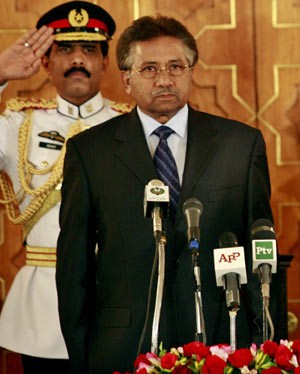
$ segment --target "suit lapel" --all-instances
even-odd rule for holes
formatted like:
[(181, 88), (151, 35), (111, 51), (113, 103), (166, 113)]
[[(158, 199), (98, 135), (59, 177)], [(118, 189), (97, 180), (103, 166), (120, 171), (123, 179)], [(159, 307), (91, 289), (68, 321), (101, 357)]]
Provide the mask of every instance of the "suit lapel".
[[(215, 128), (205, 115), (199, 112), (189, 108), (187, 149), (183, 180), (179, 202), (180, 207), (189, 196), (192, 190), (202, 173), (219, 147), (210, 139), (216, 132)], [(116, 151), (117, 156), (126, 164), (145, 186), (150, 180), (159, 178), (154, 165), (136, 109), (134, 109), (130, 114), (118, 118), (122, 120), (118, 129), (115, 135), (115, 140), (117, 144)]]
[(189, 107), (188, 130), (188, 136), (186, 158), (181, 193), (179, 203), (181, 206), (189, 196), (194, 186), (214, 155), (218, 148), (217, 144), (210, 139), (216, 132), (216, 130), (211, 122), (207, 118), (205, 115), (190, 108)]
[(116, 153), (121, 160), (127, 165), (142, 183), (146, 185), (151, 179), (159, 179), (154, 165), (151, 156), (145, 137), (141, 123), (137, 114), (136, 107), (132, 112), (123, 117), (115, 136), (115, 141), (120, 144), (117, 146)]

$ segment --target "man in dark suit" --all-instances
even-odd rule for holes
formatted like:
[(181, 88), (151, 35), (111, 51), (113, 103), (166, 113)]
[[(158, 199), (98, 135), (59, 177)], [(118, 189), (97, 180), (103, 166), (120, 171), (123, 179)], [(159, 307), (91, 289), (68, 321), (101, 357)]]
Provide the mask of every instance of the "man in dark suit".
[[(154, 179), (162, 178), (168, 167), (157, 153), (161, 145), (160, 135), (169, 127), (173, 130), (164, 144), (175, 161), (177, 171), (169, 173), (172, 215), (163, 221), (167, 237), (165, 282), (159, 332), (159, 339), (168, 349), (194, 340), (195, 324), (194, 285), (191, 256), (187, 248), (187, 225), (182, 209), (183, 204), (190, 196), (199, 199), (202, 203), (200, 256), (204, 313), (208, 345), (229, 342), (229, 324), (223, 289), (216, 286), (213, 262), (213, 249), (218, 247), (218, 238), (223, 232), (230, 231), (236, 234), (240, 244), (245, 247), (249, 283), (243, 287), (241, 308), (238, 314), (237, 339), (239, 347), (246, 347), (253, 341), (261, 341), (261, 301), (258, 278), (252, 271), (249, 227), (258, 218), (273, 219), (269, 203), (270, 188), (265, 146), (261, 132), (238, 122), (196, 111), (187, 105), (192, 79), (193, 69), (198, 57), (195, 40), (182, 24), (172, 18), (160, 17), (143, 17), (137, 20), (121, 34), (117, 49), (118, 62), (126, 90), (135, 99), (137, 106), (131, 113), (115, 118), (100, 126), (86, 131), (68, 142), (65, 166), (60, 219), (61, 231), (58, 242), (57, 279), (60, 319), (74, 373), (111, 373), (115, 370), (130, 371), (135, 358), (146, 315), (148, 291), (155, 248), (151, 220), (143, 217), (143, 200), (145, 185)], [(154, 289), (150, 306), (150, 318), (141, 352), (150, 351), (151, 331), (155, 293)], [(95, 256), (95, 244), (100, 248)], [(160, 163), (165, 167), (161, 172)], [(276, 302), (272, 301), (275, 310)]]

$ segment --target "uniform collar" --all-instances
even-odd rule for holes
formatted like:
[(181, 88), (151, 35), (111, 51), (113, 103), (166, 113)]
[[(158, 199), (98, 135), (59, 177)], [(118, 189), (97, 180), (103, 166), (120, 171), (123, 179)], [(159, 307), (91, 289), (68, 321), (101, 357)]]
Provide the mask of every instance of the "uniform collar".
[(57, 111), (61, 114), (68, 117), (75, 119), (82, 118), (84, 119), (89, 117), (102, 110), (104, 106), (103, 98), (100, 92), (99, 92), (90, 99), (79, 106), (75, 105), (64, 99), (58, 95), (57, 98), (58, 106)]

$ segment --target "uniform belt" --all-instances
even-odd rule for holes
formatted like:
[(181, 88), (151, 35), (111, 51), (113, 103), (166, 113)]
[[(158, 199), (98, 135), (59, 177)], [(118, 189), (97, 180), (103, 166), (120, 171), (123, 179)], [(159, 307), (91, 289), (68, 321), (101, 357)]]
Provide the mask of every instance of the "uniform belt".
[(50, 247), (42, 247), (32, 246), (26, 245), (26, 265), (32, 266), (49, 267), (56, 267), (56, 248)]

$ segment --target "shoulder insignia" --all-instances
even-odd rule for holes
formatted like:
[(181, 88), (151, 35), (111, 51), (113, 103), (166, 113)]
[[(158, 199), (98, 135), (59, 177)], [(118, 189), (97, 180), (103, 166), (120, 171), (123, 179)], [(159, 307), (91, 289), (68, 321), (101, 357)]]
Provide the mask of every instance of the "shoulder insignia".
[(58, 104), (56, 99), (52, 99), (32, 98), (17, 97), (15, 98), (9, 99), (6, 103), (6, 108), (8, 109), (16, 112), (21, 111), (27, 109), (53, 109), (57, 108)]
[(134, 106), (130, 104), (126, 103), (120, 103), (115, 101), (111, 101), (110, 105), (111, 109), (120, 113), (124, 113), (122, 114), (129, 113), (134, 107)]

